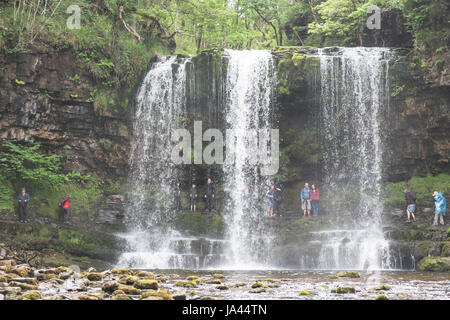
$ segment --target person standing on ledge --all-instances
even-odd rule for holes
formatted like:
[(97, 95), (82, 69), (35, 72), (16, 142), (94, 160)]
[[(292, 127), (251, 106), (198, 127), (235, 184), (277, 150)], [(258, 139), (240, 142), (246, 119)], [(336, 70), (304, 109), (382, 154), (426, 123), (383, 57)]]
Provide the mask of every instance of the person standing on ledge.
[(192, 187), (189, 194), (190, 202), (190, 210), (191, 212), (195, 212), (196, 210), (196, 203), (198, 194), (197, 193), (196, 185), (194, 184), (192, 184)]
[(23, 222), (24, 223), (26, 222), (27, 214), (27, 206), (30, 200), (30, 198), (29, 194), (26, 193), (26, 189), (24, 188), (22, 188), (20, 193), (17, 199), (18, 199), (19, 205), (19, 222)]
[(70, 204), (71, 194), (67, 194), (64, 198), (61, 203), (61, 206), (63, 210), (63, 223), (68, 223), (68, 221), (70, 213)]
[(300, 194), (300, 198), (302, 205), (302, 209), (304, 212), (304, 217), (306, 216), (310, 216), (311, 206), (311, 189), (309, 188), (309, 184), (306, 182), (303, 189), (301, 190)]
[(407, 212), (407, 221), (405, 222), (411, 222), (410, 217), (412, 216), (414, 222), (416, 221), (414, 213), (415, 212), (416, 204), (416, 197), (414, 193), (410, 190), (406, 189), (402, 192), (404, 192), (407, 205), (406, 214)]
[(206, 202), (206, 206), (209, 213), (214, 207), (214, 201), (213, 203), (215, 196), (214, 191), (214, 187), (211, 178), (208, 178), (207, 183), (205, 186), (205, 193), (204, 197)]
[(435, 214), (434, 219), (433, 226), (437, 226), (439, 221), (441, 225), (444, 225), (444, 221), (443, 216), (447, 215), (446, 214), (446, 200), (444, 196), (443, 197), (442, 192), (434, 191), (433, 196), (435, 203)]
[(319, 207), (318, 209), (319, 203), (320, 193), (319, 189), (316, 188), (314, 184), (311, 187), (311, 196), (312, 214), (313, 216), (317, 216), (318, 215)]
[(275, 192), (275, 187), (273, 183), (270, 187), (270, 188), (266, 194), (266, 195), (268, 198), (269, 207), (268, 216), (270, 217), (274, 217), (273, 210), (274, 212), (275, 198), (274, 200)]

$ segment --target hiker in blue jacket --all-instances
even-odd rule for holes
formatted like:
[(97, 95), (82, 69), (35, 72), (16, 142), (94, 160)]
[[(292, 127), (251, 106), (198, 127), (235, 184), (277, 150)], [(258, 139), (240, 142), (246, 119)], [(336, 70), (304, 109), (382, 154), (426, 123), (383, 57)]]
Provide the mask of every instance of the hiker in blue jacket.
[(311, 195), (311, 190), (308, 183), (305, 183), (305, 185), (302, 189), (300, 193), (300, 198), (302, 206), (302, 210), (304, 211), (304, 216), (310, 216), (311, 206), (311, 199), (310, 201)]
[(19, 221), (22, 222), (26, 222), (27, 214), (27, 206), (30, 200), (30, 197), (26, 192), (25, 188), (22, 188), (21, 192), (18, 196), (17, 199), (19, 203)]
[(446, 214), (446, 200), (444, 196), (443, 197), (442, 192), (434, 191), (433, 196), (435, 203), (435, 213), (433, 225), (436, 226), (438, 225), (438, 219), (440, 223), (440, 224), (444, 226), (444, 221), (443, 216), (447, 215)]

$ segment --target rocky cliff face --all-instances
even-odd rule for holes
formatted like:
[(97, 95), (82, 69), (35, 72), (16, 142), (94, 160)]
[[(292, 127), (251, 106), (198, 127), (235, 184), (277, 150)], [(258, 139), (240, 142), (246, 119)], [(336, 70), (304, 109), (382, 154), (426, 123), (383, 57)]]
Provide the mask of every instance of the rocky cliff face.
[(450, 145), (449, 141), (450, 123), (449, 115), (450, 105), (449, 86), (444, 85), (440, 86), (432, 85), (424, 80), (424, 76), (421, 71), (417, 69), (407, 56), (402, 55), (399, 51), (398, 60), (392, 65), (391, 100), (384, 116), (387, 122), (388, 137), (386, 141), (388, 148), (385, 159), (387, 179), (391, 181), (405, 180), (415, 175), (435, 174), (450, 171), (449, 161), (450, 157)]
[(72, 51), (47, 52), (34, 48), (32, 52), (14, 55), (0, 54), (0, 134), (0, 141), (24, 142), (33, 139), (41, 143), (42, 149), (48, 153), (58, 153), (63, 155), (63, 168), (65, 172), (76, 171), (83, 174), (94, 173), (100, 176), (125, 176), (127, 171), (129, 144), (127, 120), (109, 115), (99, 115), (94, 109), (92, 94), (95, 88), (95, 81), (91, 75), (77, 66), (76, 59)]

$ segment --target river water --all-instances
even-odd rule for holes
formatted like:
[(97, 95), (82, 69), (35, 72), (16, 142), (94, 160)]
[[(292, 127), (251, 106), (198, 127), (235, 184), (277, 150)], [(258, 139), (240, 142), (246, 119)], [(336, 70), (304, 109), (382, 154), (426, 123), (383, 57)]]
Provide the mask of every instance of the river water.
[[(336, 277), (336, 272), (298, 271), (291, 270), (277, 271), (219, 271), (153, 270), (158, 274), (162, 272), (170, 276), (166, 283), (162, 283), (161, 287), (176, 292), (181, 290), (175, 283), (192, 275), (199, 276), (203, 281), (194, 288), (184, 288), (180, 291), (187, 293), (187, 299), (196, 299), (207, 296), (219, 299), (284, 299), (341, 300), (372, 300), (382, 295), (392, 300), (443, 300), (450, 299), (450, 273), (428, 273), (397, 271), (388, 271), (360, 273), (360, 278), (350, 278)], [(217, 289), (218, 284), (207, 284), (217, 272), (225, 276), (220, 283), (230, 288), (225, 290)], [(334, 292), (338, 287), (350, 287), (355, 289), (355, 293), (341, 294)], [(261, 281), (265, 288), (251, 288), (256, 281)], [(309, 291), (312, 295), (298, 295), (303, 290)], [(376, 290), (383, 286), (389, 290)], [(243, 286), (235, 286), (239, 283)]]

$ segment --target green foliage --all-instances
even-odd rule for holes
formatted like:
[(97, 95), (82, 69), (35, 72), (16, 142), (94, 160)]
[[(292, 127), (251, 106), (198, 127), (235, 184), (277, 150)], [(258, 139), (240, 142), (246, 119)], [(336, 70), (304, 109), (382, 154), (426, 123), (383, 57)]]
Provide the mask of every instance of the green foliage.
[(17, 187), (19, 183), (29, 185), (37, 189), (41, 188), (46, 189), (57, 188), (69, 180), (67, 177), (59, 173), (60, 167), (60, 157), (57, 155), (46, 156), (36, 151), (40, 148), (40, 143), (31, 142), (27, 145), (14, 144), (10, 142), (6, 142), (1, 146), (7, 150), (0, 152), (0, 174), (4, 179), (12, 182)]
[(108, 139), (104, 138), (101, 138), (99, 141), (99, 143), (104, 150), (106, 151), (110, 151), (110, 150), (112, 146), (112, 141)]
[(225, 231), (226, 225), (224, 219), (218, 215), (214, 215), (210, 217), (197, 213), (186, 213), (177, 219), (176, 224), (179, 229), (194, 235), (207, 235), (219, 237), (222, 236)]
[(14, 194), (14, 190), (10, 182), (6, 180), (2, 180), (5, 178), (1, 176), (0, 177), (0, 213), (4, 212), (9, 213), (14, 211), (15, 199)]
[(178, 223), (181, 228), (186, 231), (188, 231), (192, 233), (197, 235), (200, 234), (204, 234), (207, 232), (208, 224), (207, 218), (203, 215), (194, 213), (187, 213), (189, 214), (184, 214), (181, 218)]
[(388, 183), (386, 186), (386, 202), (391, 205), (398, 206), (405, 206), (405, 198), (403, 192), (404, 189), (408, 189), (414, 192), (417, 198), (416, 205), (423, 206), (433, 207), (432, 193), (435, 191), (439, 191), (446, 195), (450, 194), (450, 175), (446, 174), (440, 174), (435, 176), (429, 175), (425, 177), (413, 177), (407, 182)]
[(450, 258), (446, 257), (424, 257), (419, 263), (419, 267), (418, 267), (420, 271), (442, 272), (446, 272), (450, 271)]
[(73, 75), (75, 76), (69, 77), (68, 76), (68, 80), (69, 80), (73, 82), (78, 85), (80, 84), (80, 76), (77, 74)]
[(5, 142), (2, 146), (4, 151), (0, 152), (0, 211), (5, 210), (9, 212), (13, 212), (15, 203), (15, 194), (21, 187), (25, 186), (31, 195), (32, 199), (30, 205), (39, 215), (50, 215), (57, 219), (59, 212), (58, 203), (66, 193), (72, 193), (72, 198), (71, 209), (74, 214), (87, 214), (98, 200), (102, 194), (102, 183), (97, 177), (89, 175), (85, 175), (75, 172), (65, 174), (61, 173), (61, 160), (59, 155), (51, 155), (47, 156), (38, 152), (40, 144), (35, 142), (31, 142), (26, 145), (14, 144), (10, 142)]
[(399, 85), (401, 86), (397, 86), (392, 89), (392, 91), (391, 96), (394, 97), (398, 95), (404, 90), (405, 86), (406, 85)]

